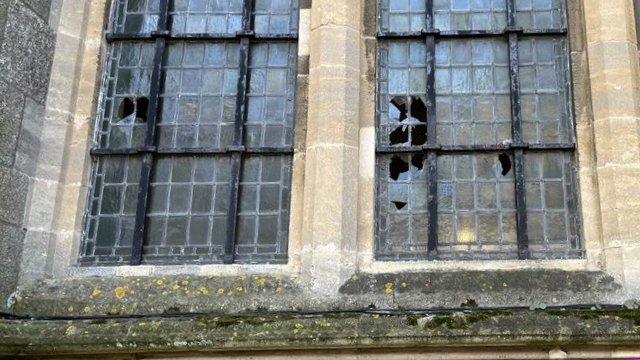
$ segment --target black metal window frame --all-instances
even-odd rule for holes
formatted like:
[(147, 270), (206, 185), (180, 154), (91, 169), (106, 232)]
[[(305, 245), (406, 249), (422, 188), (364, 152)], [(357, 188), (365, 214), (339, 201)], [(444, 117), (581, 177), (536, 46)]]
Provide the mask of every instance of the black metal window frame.
[[(575, 140), (575, 125), (571, 114), (569, 121), (569, 141), (565, 143), (539, 144), (531, 144), (523, 141), (520, 90), (519, 61), (519, 39), (525, 37), (545, 37), (568, 36), (567, 27), (530, 30), (517, 26), (516, 17), (516, 0), (506, 0), (507, 26), (502, 30), (453, 30), (441, 31), (433, 27), (434, 19), (434, 0), (425, 0), (427, 30), (415, 32), (378, 31), (377, 40), (421, 40), (425, 42), (426, 48), (427, 78), (426, 87), (427, 113), (427, 142), (421, 146), (396, 147), (376, 145), (376, 155), (403, 154), (412, 154), (421, 153), (425, 155), (427, 172), (428, 200), (427, 204), (428, 214), (428, 260), (437, 259), (438, 237), (438, 195), (437, 172), (437, 156), (441, 154), (458, 154), (481, 153), (508, 152), (512, 154), (514, 159), (517, 245), (519, 261), (530, 259), (529, 243), (527, 228), (527, 216), (524, 151), (553, 151), (572, 152), (576, 149)], [(437, 139), (435, 72), (436, 66), (436, 42), (442, 39), (467, 39), (470, 38), (504, 38), (508, 39), (512, 140), (510, 144), (480, 145), (439, 145)]]
[[(170, 0), (159, 0), (159, 17), (157, 30), (150, 33), (118, 33), (110, 32), (106, 34), (106, 41), (110, 44), (122, 41), (154, 41), (155, 45), (149, 97), (149, 110), (146, 123), (146, 134), (143, 147), (113, 149), (107, 148), (93, 148), (90, 152), (92, 157), (116, 155), (142, 155), (142, 163), (137, 198), (137, 204), (130, 265), (134, 266), (142, 264), (144, 242), (147, 229), (147, 214), (150, 201), (150, 187), (156, 155), (231, 155), (231, 174), (229, 208), (227, 219), (227, 232), (222, 259), (224, 264), (232, 264), (235, 260), (235, 246), (237, 238), (237, 227), (239, 207), (239, 192), (243, 160), (248, 155), (293, 155), (294, 151), (293, 146), (285, 147), (244, 147), (244, 127), (247, 117), (247, 103), (248, 85), (250, 80), (249, 65), (251, 43), (258, 41), (290, 41), (299, 39), (297, 34), (255, 34), (254, 29), (254, 20), (253, 13), (255, 0), (243, 0), (242, 29), (234, 34), (195, 33), (172, 35), (169, 26)], [(232, 145), (222, 148), (203, 147), (199, 148), (186, 148), (158, 147), (156, 133), (160, 115), (160, 99), (162, 92), (163, 62), (168, 42), (174, 40), (182, 41), (193, 40), (210, 41), (235, 39), (240, 41), (239, 62), (239, 75), (237, 85), (237, 98), (235, 110), (234, 135)]]

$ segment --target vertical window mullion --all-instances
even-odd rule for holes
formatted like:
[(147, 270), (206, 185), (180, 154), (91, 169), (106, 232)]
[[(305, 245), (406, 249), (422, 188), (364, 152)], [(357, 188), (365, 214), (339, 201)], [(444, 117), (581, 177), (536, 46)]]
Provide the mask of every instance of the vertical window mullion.
[[(428, 258), (434, 259), (437, 254), (438, 233), (437, 214), (438, 209), (437, 180), (437, 136), (435, 74), (436, 62), (436, 40), (434, 31), (430, 31), (425, 40), (427, 61), (427, 87), (426, 91), (427, 97), (427, 148), (429, 148), (426, 154), (427, 167), (428, 199), (427, 207), (429, 216), (428, 223)], [(425, 5), (425, 9), (427, 20), (427, 27), (432, 30), (434, 21), (433, 0), (426, 0)]]
[(244, 0), (242, 26), (243, 35), (240, 41), (239, 60), (239, 74), (237, 90), (237, 99), (235, 113), (234, 137), (233, 144), (230, 148), (231, 156), (231, 170), (230, 193), (229, 207), (227, 223), (227, 236), (224, 248), (223, 262), (226, 264), (232, 264), (235, 260), (235, 247), (237, 236), (237, 227), (238, 219), (240, 183), (242, 172), (243, 155), (246, 150), (244, 146), (244, 125), (247, 114), (247, 97), (249, 78), (250, 39), (248, 36), (252, 31), (252, 24), (253, 0)]
[(517, 236), (518, 258), (524, 260), (529, 258), (529, 244), (527, 228), (527, 216), (526, 195), (524, 165), (524, 151), (525, 145), (523, 141), (522, 130), (522, 122), (520, 92), (519, 63), (519, 39), (518, 30), (516, 27), (516, 13), (515, 0), (507, 0), (507, 21), (509, 48), (509, 65), (511, 109), (514, 156), (514, 164), (516, 208), (516, 220)]
[(141, 169), (141, 173), (139, 185), (135, 223), (132, 245), (131, 265), (140, 265), (142, 258), (146, 228), (146, 221), (147, 209), (149, 204), (150, 184), (154, 158), (154, 150), (156, 138), (156, 125), (160, 116), (159, 110), (160, 96), (162, 85), (162, 66), (166, 44), (166, 35), (168, 28), (168, 16), (169, 0), (160, 0), (160, 15), (157, 36), (155, 39), (155, 45), (154, 64), (151, 82), (149, 104), (149, 115), (147, 119), (147, 127), (144, 147), (145, 147)]

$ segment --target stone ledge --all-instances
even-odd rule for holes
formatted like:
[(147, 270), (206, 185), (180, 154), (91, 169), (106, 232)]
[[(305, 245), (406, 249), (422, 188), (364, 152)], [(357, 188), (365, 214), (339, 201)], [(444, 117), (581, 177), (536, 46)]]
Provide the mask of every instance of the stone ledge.
[(606, 311), (485, 311), (441, 313), (437, 315), (404, 314), (344, 313), (327, 313), (312, 315), (257, 315), (230, 317), (200, 316), (153, 318), (96, 318), (88, 320), (0, 320), (0, 355), (93, 354), (178, 352), (207, 351), (313, 349), (402, 347), (496, 346), (629, 345), (640, 343), (640, 310), (611, 310)]
[(38, 316), (119, 315), (183, 313), (243, 313), (261, 311), (300, 311), (357, 310), (370, 307), (390, 309), (424, 309), (441, 308), (456, 309), (470, 300), (482, 308), (511, 307), (526, 307), (541, 303), (551, 306), (578, 304), (621, 304), (628, 299), (620, 285), (609, 275), (599, 272), (535, 270), (511, 271), (458, 271), (385, 274), (356, 274), (332, 294), (311, 292), (312, 286), (308, 281), (293, 277), (260, 275), (242, 276), (211, 276), (119, 277), (111, 276), (57, 280), (44, 280), (22, 285), (10, 300), (10, 311), (16, 315)]

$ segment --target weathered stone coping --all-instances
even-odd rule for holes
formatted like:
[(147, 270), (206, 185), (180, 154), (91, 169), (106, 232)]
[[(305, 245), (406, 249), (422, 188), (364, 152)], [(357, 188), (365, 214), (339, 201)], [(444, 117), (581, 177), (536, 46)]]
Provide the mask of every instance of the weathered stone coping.
[(497, 346), (620, 345), (631, 345), (640, 343), (640, 310), (534, 311), (476, 311), (469, 312), (451, 312), (434, 315), (399, 313), (378, 314), (363, 312), (340, 312), (304, 315), (284, 314), (257, 314), (238, 316), (193, 315), (189, 316), (99, 318), (79, 320), (0, 320), (0, 355), (96, 354), (250, 350), (261, 350), (402, 347)]
[(372, 307), (380, 309), (426, 309), (441, 308), (456, 309), (469, 301), (482, 308), (513, 307), (528, 307), (532, 305), (562, 306), (578, 304), (622, 304), (629, 298), (609, 275), (598, 272), (538, 271), (519, 271), (433, 272), (386, 274), (356, 274), (341, 285), (333, 294), (310, 292), (310, 284), (296, 277), (265, 275), (217, 277), (195, 276), (123, 277), (103, 277), (37, 281), (21, 288), (10, 300), (9, 312), (17, 315), (38, 316), (72, 316), (198, 313), (235, 314), (268, 311), (282, 311), (305, 312), (343, 310), (358, 310)]

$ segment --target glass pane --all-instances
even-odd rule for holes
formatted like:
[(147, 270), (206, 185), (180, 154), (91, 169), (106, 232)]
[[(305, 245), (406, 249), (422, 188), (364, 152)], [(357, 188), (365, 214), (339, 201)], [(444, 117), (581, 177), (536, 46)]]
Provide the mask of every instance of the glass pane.
[(249, 156), (243, 161), (242, 177), (240, 185), (238, 226), (237, 233), (236, 257), (240, 263), (282, 263), (287, 261), (287, 244), (288, 240), (291, 182), (291, 172), (292, 160), (290, 156)]
[(164, 67), (164, 87), (162, 97), (161, 119), (158, 125), (158, 146), (171, 148), (222, 147), (230, 145), (233, 140), (238, 79), (239, 75), (239, 45), (234, 43), (210, 42), (206, 43), (194, 42), (181, 42), (169, 44)]
[(114, 13), (112, 25), (112, 30), (114, 33), (141, 34), (147, 34), (157, 30), (159, 15), (159, 8), (160, 0), (114, 0)]
[(576, 171), (571, 154), (559, 152), (552, 152), (548, 153), (525, 153), (525, 170), (529, 247), (532, 259), (553, 259), (578, 258), (583, 255), (578, 232), (578, 224), (576, 182)]
[(516, 4), (516, 24), (526, 29), (534, 29), (539, 30), (561, 28), (565, 26), (565, 10), (566, 5), (564, 0), (515, 0)]
[(295, 102), (297, 48), (295, 44), (280, 42), (262, 43), (252, 46), (250, 61), (250, 79), (247, 104), (248, 112), (245, 127), (245, 145), (249, 147), (280, 147), (293, 145), (293, 133)]
[(517, 244), (514, 172), (512, 168), (512, 160), (508, 154), (493, 154), (461, 155), (449, 155), (438, 157), (438, 257), (442, 259), (467, 259), (471, 260), (490, 259), (517, 259)]
[(474, 40), (439, 41), (436, 46), (436, 86), (437, 142), (444, 145), (481, 145), (498, 144), (512, 140), (511, 116), (508, 42), (498, 39), (478, 39)]
[(175, 0), (172, 8), (170, 12), (172, 34), (196, 34), (200, 33), (227, 34), (234, 34), (242, 29), (243, 0)]
[(139, 181), (141, 169), (141, 159), (137, 157), (103, 157), (94, 163), (92, 178), (92, 186), (89, 194), (87, 215), (85, 221), (84, 240), (81, 253), (80, 264), (85, 265), (102, 265), (123, 263), (129, 261), (134, 230)]
[(96, 129), (96, 146), (103, 148), (129, 148), (143, 145), (145, 136), (148, 111), (150, 86), (154, 54), (154, 43), (122, 42), (110, 46), (103, 84), (102, 112), (100, 122)]
[(507, 17), (506, 10), (506, 0), (433, 0), (434, 8), (434, 27), (442, 31), (455, 30), (455, 31), (466, 30), (503, 30), (506, 26)]
[(413, 155), (386, 155), (378, 157), (377, 166), (378, 187), (377, 192), (377, 218), (376, 255), (379, 260), (411, 260), (426, 259), (428, 252), (428, 194), (427, 173), (424, 154), (415, 154)]
[(566, 143), (571, 141), (570, 131), (571, 127), (569, 67), (567, 45), (565, 39), (557, 38), (528, 38), (519, 42), (519, 59), (521, 90), (522, 125), (524, 142), (533, 143)]
[(229, 157), (185, 156), (160, 158), (155, 161), (150, 193), (150, 202), (147, 216), (148, 228), (143, 257), (145, 263), (166, 263), (175, 260), (183, 263), (193, 261), (200, 263), (205, 262), (220, 262), (226, 238), (226, 230), (229, 197), (230, 171)]
[(254, 15), (254, 29), (257, 34), (296, 34), (298, 31), (298, 0), (255, 0)]
[(420, 31), (427, 28), (426, 23), (427, 18), (425, 8), (425, 0), (382, 0), (379, 2), (380, 12), (380, 19), (379, 24), (381, 32), (403, 32)]
[(424, 43), (419, 41), (396, 41), (392, 42), (381, 42), (379, 47), (378, 106), (378, 145), (383, 146), (405, 146), (409, 145), (420, 146), (426, 142), (427, 114), (426, 85), (427, 69), (426, 48)]

